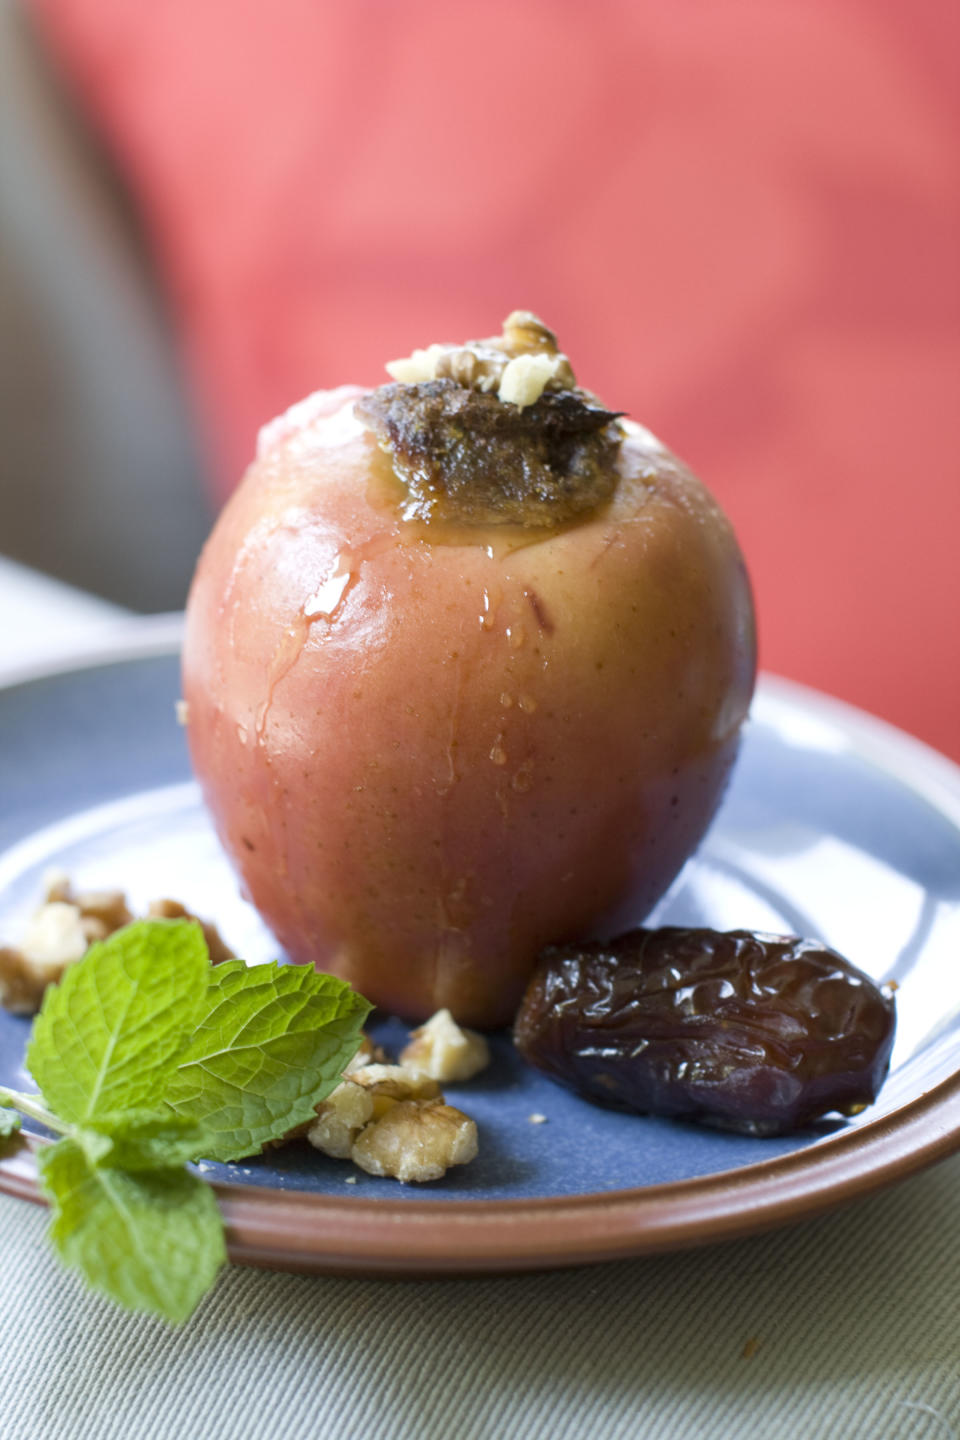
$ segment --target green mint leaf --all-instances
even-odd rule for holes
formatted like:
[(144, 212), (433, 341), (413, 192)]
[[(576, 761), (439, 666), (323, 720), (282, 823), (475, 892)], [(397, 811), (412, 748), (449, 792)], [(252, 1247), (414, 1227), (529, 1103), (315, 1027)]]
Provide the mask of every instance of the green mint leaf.
[(206, 1007), (206, 992), (210, 968), (201, 928), (190, 921), (137, 921), (91, 947), (83, 958), (69, 967), (59, 985), (49, 988), (35, 1024), (27, 1054), (27, 1064), (48, 1105), (62, 1120), (81, 1125), (124, 1109), (158, 1103), (162, 1088)]
[(85, 1158), (90, 1166), (97, 1166), (110, 1154), (113, 1148), (113, 1143), (109, 1136), (99, 1134), (95, 1131), (75, 1128), (72, 1132), (72, 1137), (76, 1140), (83, 1152)]
[(233, 960), (212, 970), (207, 1012), (164, 1092), (164, 1099), (180, 1115), (204, 1127), (213, 1137), (204, 1154), (207, 1158), (230, 1162), (259, 1152), (267, 1141), (279, 1139), (312, 1117), (315, 1105), (339, 1083), (342, 1071), (359, 1046), (363, 1023), (372, 1006), (343, 982), (304, 966), (269, 964), (250, 967)]
[(226, 1257), (222, 1223), (213, 1190), (188, 1171), (171, 1169), (137, 1174), (91, 1164), (80, 1142), (68, 1137), (43, 1150), (38, 1157), (43, 1187), (54, 1211), (50, 1235), (64, 1263), (79, 1270), (90, 1286), (131, 1310), (153, 1313), (175, 1324), (186, 1320), (213, 1282)]
[(0, 1095), (0, 1154), (4, 1153), (19, 1130), (21, 1123), (20, 1115), (8, 1108), (11, 1102)]
[(145, 1170), (177, 1167), (204, 1154), (211, 1138), (204, 1129), (166, 1108), (162, 1111), (137, 1110), (99, 1117), (89, 1126), (78, 1132), (85, 1152), (92, 1163), (106, 1167), (138, 1172)]

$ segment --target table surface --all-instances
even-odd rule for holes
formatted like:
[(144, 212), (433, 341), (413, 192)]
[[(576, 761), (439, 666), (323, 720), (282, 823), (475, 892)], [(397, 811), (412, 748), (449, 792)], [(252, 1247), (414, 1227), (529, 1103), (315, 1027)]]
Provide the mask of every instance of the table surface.
[[(410, 1282), (309, 1277), (233, 1268), (182, 1330), (120, 1312), (59, 1268), (46, 1247), (44, 1210), (1, 1195), (0, 1434), (14, 1440), (109, 1440), (113, 1437), (345, 1437), (374, 1432), (400, 1440), (516, 1436), (572, 1440), (581, 1437), (701, 1437), (879, 1440), (957, 1440), (960, 1435), (960, 1154), (918, 1177), (824, 1218), (752, 1239), (670, 1255), (534, 1276)], [(139, 623), (116, 609), (0, 559), (0, 680), (25, 672), (33, 661)]]

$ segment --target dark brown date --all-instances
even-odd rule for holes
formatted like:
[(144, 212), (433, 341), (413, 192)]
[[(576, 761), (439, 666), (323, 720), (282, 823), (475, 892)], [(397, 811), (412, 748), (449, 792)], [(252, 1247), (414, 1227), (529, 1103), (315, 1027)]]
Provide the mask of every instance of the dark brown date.
[(752, 932), (666, 927), (655, 930), (637, 929), (609, 943), (549, 948), (543, 952), (515, 1021), (515, 1044), (529, 1063), (592, 1100), (638, 1112), (690, 1119), (750, 1134), (773, 1135), (797, 1129), (830, 1112), (854, 1114), (874, 1100), (887, 1072), (895, 1027), (894, 1003), (870, 978), (833, 951), (815, 942)]

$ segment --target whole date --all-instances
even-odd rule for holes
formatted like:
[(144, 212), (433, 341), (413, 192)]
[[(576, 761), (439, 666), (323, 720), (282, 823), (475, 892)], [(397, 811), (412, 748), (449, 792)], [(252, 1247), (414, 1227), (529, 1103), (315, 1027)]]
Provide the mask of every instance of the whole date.
[(544, 950), (516, 1018), (514, 1037), (519, 1051), (532, 1065), (592, 1100), (633, 1111), (694, 1120), (749, 1134), (774, 1135), (798, 1129), (831, 1112), (852, 1115), (874, 1101), (887, 1072), (895, 1027), (894, 1000), (839, 954), (814, 941), (761, 933), (666, 927), (635, 930), (609, 943), (554, 947)]

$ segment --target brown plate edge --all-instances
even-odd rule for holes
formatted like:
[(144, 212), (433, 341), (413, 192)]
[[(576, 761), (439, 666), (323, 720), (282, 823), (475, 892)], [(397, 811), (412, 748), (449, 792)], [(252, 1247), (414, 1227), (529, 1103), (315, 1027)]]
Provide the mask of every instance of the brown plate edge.
[[(289, 1192), (245, 1185), (215, 1185), (226, 1224), (229, 1256), (234, 1263), (323, 1274), (361, 1274), (401, 1278), (529, 1271), (629, 1258), (744, 1237), (814, 1217), (901, 1180), (960, 1150), (960, 1072), (890, 1115), (791, 1155), (685, 1181), (614, 1192), (514, 1201), (390, 1201)], [(43, 1205), (29, 1143), (23, 1142), (0, 1162), (0, 1191)]]

